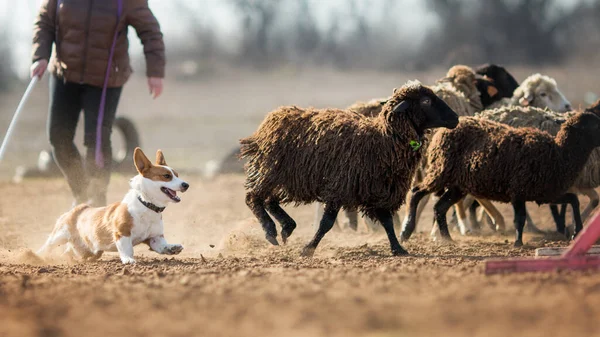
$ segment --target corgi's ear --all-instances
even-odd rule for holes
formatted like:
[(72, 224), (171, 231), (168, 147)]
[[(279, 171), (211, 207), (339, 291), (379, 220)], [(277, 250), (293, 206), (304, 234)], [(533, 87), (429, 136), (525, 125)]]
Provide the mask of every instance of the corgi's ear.
[(152, 165), (151, 161), (150, 161), (139, 147), (136, 147), (134, 151), (134, 163), (138, 173), (142, 174), (148, 170), (152, 167)]
[(156, 165), (165, 166), (167, 166), (167, 164), (163, 154), (161, 150), (159, 149), (156, 154)]

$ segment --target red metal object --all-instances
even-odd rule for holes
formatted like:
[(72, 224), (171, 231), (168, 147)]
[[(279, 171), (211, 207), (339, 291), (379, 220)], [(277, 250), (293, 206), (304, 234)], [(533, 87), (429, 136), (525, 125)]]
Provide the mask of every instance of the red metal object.
[(486, 262), (485, 272), (487, 275), (500, 273), (523, 272), (535, 272), (559, 270), (572, 270), (595, 269), (600, 269), (600, 256), (586, 256), (586, 252), (592, 247), (600, 237), (600, 212), (596, 212), (591, 218), (588, 225), (580, 232), (567, 251), (565, 251), (560, 257), (540, 259), (542, 258), (533, 259), (529, 258), (505, 260), (491, 260)]

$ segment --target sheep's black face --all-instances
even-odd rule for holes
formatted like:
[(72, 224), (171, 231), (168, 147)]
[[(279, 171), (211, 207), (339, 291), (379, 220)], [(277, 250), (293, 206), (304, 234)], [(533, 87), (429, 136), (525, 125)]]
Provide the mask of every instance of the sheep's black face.
[(572, 127), (585, 134), (587, 139), (589, 139), (594, 145), (596, 147), (600, 146), (600, 117), (592, 113), (586, 112), (578, 116), (575, 121), (571, 126)]
[(481, 102), (484, 108), (487, 107), (493, 103), (500, 100), (502, 97), (498, 90), (492, 82), (484, 77), (478, 76), (476, 79), (476, 87), (480, 95)]
[(390, 108), (384, 108), (387, 120), (392, 121), (395, 116), (407, 116), (413, 124), (418, 134), (422, 135), (426, 129), (442, 127), (447, 128), (455, 128), (458, 124), (458, 116), (444, 101), (437, 97), (431, 89), (422, 85), (417, 81), (410, 81), (405, 85), (398, 89), (394, 89), (394, 95), (386, 104), (393, 107), (389, 110), (386, 110)]
[(425, 118), (422, 128), (424, 129), (437, 128), (442, 127), (452, 129), (458, 125), (458, 115), (441, 99), (436, 96), (432, 92), (433, 96), (425, 95), (419, 99), (418, 104)]
[[(485, 77), (485, 79), (491, 82), (498, 91), (496, 98), (499, 99), (505, 97), (512, 97), (514, 91), (520, 85), (515, 79), (504, 67), (493, 64), (487, 64), (477, 68), (476, 73), (480, 75)], [(483, 92), (481, 91), (483, 97)]]

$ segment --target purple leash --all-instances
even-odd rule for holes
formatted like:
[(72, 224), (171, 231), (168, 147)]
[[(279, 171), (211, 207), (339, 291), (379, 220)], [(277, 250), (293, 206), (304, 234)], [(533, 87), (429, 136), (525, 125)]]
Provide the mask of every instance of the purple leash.
[(118, 35), (118, 27), (119, 23), (122, 13), (122, 0), (117, 0), (118, 4), (117, 21), (117, 27), (115, 27), (115, 30), (110, 51), (109, 56), (101, 97), (97, 122), (96, 137), (95, 160), (98, 167), (103, 168), (104, 166), (104, 156), (102, 150), (102, 124), (104, 119), (104, 115), (106, 99), (106, 95), (112, 62), (116, 46)]
[[(95, 156), (95, 161), (98, 167), (103, 168), (104, 166), (104, 157), (102, 151), (102, 124), (104, 119), (104, 115), (106, 102), (106, 95), (110, 73), (118, 36), (118, 27), (122, 14), (123, 4), (123, 0), (117, 0), (118, 7), (117, 14), (117, 22), (109, 54), (109, 57), (104, 80), (98, 114), (96, 133)], [(55, 22), (55, 42), (58, 42), (58, 16), (60, 5), (63, 0), (57, 0)]]

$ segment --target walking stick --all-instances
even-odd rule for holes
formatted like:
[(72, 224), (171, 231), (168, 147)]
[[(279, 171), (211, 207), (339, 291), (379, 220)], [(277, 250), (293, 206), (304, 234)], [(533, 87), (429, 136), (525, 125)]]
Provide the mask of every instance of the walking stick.
[(31, 92), (38, 81), (39, 80), (38, 76), (34, 76), (31, 80), (17, 108), (14, 114), (0, 148), (0, 163), (3, 158), (9, 141), (12, 135), (15, 126), (19, 116), (25, 104), (29, 97)]

